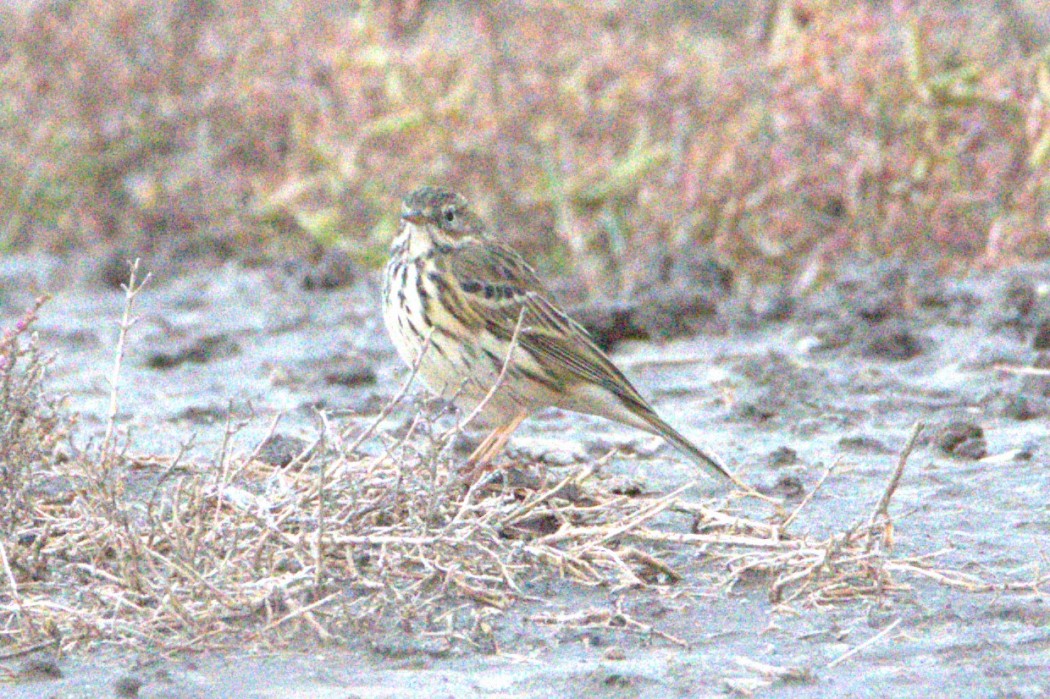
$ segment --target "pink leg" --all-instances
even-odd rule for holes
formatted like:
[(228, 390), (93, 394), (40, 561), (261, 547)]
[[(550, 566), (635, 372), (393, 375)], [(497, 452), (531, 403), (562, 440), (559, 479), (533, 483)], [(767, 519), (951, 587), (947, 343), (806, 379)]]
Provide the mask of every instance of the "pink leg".
[(473, 482), (480, 474), (504, 448), (510, 437), (527, 415), (527, 411), (521, 410), (507, 422), (498, 426), (481, 442), (468, 459), (466, 465), (469, 470), (468, 482)]

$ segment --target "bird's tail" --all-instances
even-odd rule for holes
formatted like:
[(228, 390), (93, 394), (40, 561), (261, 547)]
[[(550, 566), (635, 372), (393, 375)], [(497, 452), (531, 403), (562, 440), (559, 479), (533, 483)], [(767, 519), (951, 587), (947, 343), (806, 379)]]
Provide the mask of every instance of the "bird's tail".
[(710, 474), (719, 478), (723, 478), (735, 483), (737, 479), (733, 477), (719, 460), (697, 446), (656, 415), (647, 416), (652, 427), (657, 433), (703, 468)]

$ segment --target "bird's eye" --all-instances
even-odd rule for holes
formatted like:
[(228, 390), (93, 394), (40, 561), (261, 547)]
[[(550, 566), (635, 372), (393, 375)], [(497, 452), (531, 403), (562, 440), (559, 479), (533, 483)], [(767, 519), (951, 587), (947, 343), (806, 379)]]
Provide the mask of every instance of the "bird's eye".
[(444, 210), (444, 219), (447, 223), (451, 223), (455, 222), (456, 216), (455, 209), (449, 208)]

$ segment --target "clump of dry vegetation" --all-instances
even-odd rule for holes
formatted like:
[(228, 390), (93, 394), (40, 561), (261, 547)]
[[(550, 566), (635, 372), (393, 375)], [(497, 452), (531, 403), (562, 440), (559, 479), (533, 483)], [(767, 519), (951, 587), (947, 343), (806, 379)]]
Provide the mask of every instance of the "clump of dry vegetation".
[(704, 243), (744, 279), (780, 279), (806, 288), (846, 253), (927, 255), (954, 264), (998, 264), (1047, 253), (1047, 201), (1050, 143), (1050, 80), (1046, 55), (1035, 52), (1041, 23), (1025, 20), (1022, 3), (891, 3), (788, 0), (743, 4), (721, 24), (686, 2), (664, 7), (658, 18), (631, 3), (359, 3), (341, 9), (313, 0), (295, 4), (182, 2), (121, 2), (26, 3), (4, 9), (0, 110), (0, 207), (10, 214), (0, 232), (0, 246), (44, 245), (59, 249), (113, 241), (147, 255), (164, 248), (229, 252), (277, 248), (293, 241), (341, 242), (365, 262), (382, 257), (403, 193), (421, 181), (443, 180), (470, 194), (506, 235), (554, 268), (572, 265), (591, 287), (610, 286), (629, 292), (662, 258)]
[[(771, 600), (787, 609), (878, 598), (908, 589), (905, 579), (918, 576), (972, 591), (1036, 590), (1050, 578), (1008, 583), (984, 581), (957, 571), (937, 569), (934, 557), (895, 555), (889, 506), (921, 427), (917, 426), (880, 500), (848, 530), (822, 539), (793, 531), (798, 514), (819, 494), (823, 479), (791, 513), (773, 507), (757, 518), (748, 506), (694, 502), (684, 496), (690, 485), (660, 496), (614, 487), (600, 475), (601, 461), (554, 476), (514, 470), (467, 486), (449, 448), (461, 426), (439, 431), (424, 413), (396, 440), (380, 429), (391, 408), (352, 440), (319, 413), (320, 437), (281, 466), (260, 460), (265, 442), (252, 454), (234, 453), (228, 446), (241, 425), (231, 417), (217, 462), (194, 462), (183, 455), (132, 456), (116, 421), (120, 367), (139, 291), (133, 266), (112, 373), (109, 423), (99, 444), (61, 460), (53, 458), (55, 413), (46, 399), (27, 402), (27, 423), (38, 428), (9, 433), (19, 442), (6, 447), (11, 455), (29, 454), (21, 478), (3, 482), (0, 496), (18, 508), (0, 537), (0, 660), (54, 645), (66, 651), (105, 641), (169, 651), (238, 645), (279, 646), (309, 638), (326, 641), (392, 630), (439, 644), (496, 649), (494, 618), (553, 580), (616, 591), (626, 588), (667, 595), (725, 593), (742, 581), (767, 580)], [(594, 611), (577, 615), (540, 614), (531, 621), (565, 626), (609, 623), (678, 645), (687, 642), (619, 611), (604, 619)], [(28, 373), (13, 384), (32, 386), (13, 395), (39, 396), (39, 373)], [(368, 440), (384, 440), (381, 456), (362, 456), (360, 447)], [(16, 332), (5, 336), (4, 353), (32, 322), (32, 312)], [(48, 478), (49, 488), (27, 487), (32, 476)]]
[(57, 445), (64, 433), (58, 402), (44, 391), (43, 382), (50, 360), (41, 350), (32, 329), (40, 308), (47, 300), (42, 296), (11, 328), (4, 329), (0, 338), (0, 536), (11, 536), (30, 515), (30, 497), (35, 487), (34, 476), (53, 465)]

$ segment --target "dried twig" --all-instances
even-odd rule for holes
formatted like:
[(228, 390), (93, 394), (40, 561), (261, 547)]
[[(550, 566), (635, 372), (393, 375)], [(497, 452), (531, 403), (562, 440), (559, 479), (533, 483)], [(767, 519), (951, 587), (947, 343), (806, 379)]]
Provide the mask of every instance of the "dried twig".
[(129, 262), (129, 283), (121, 285), (125, 292), (125, 302), (119, 329), (112, 370), (108, 380), (110, 388), (109, 403), (106, 416), (106, 427), (100, 451), (104, 458), (110, 458), (118, 408), (118, 400), (122, 362), (124, 358), (128, 334), (131, 328), (139, 319), (131, 316), (136, 298), (150, 278), (151, 274), (147, 273), (140, 283), (136, 283), (139, 264), (139, 259)]
[(881, 517), (889, 522), (888, 506), (900, 482), (904, 470), (910, 456), (924, 427), (924, 423), (920, 421), (915, 423), (908, 439), (899, 456), (897, 465), (876, 507), (869, 520), (869, 526), (874, 525), (876, 520)]
[(865, 649), (873, 645), (893, 631), (900, 623), (902, 619), (898, 618), (891, 623), (885, 628), (867, 640), (842, 654), (827, 664), (827, 668), (832, 668), (840, 664)]

